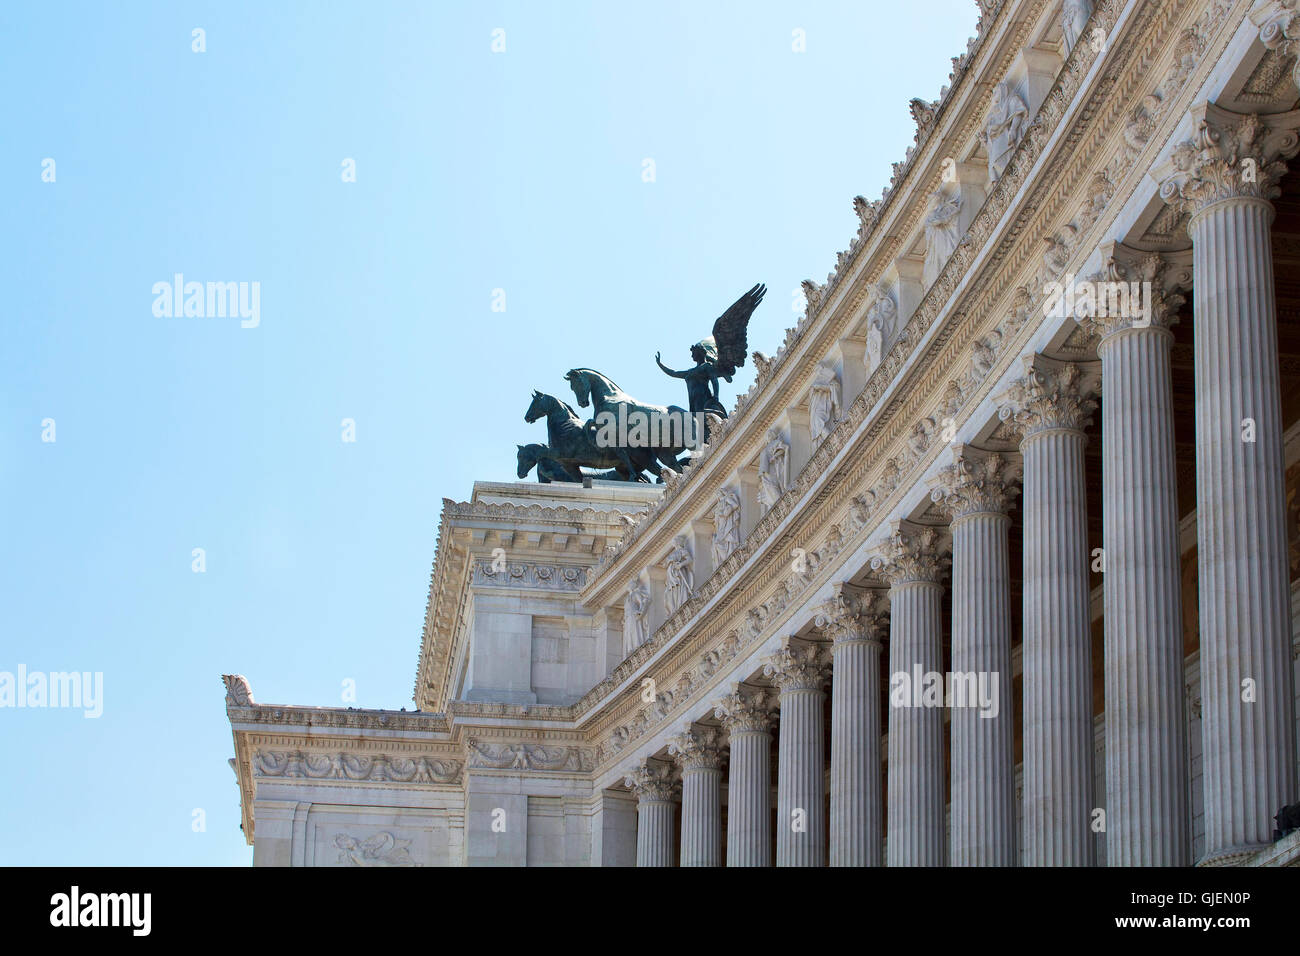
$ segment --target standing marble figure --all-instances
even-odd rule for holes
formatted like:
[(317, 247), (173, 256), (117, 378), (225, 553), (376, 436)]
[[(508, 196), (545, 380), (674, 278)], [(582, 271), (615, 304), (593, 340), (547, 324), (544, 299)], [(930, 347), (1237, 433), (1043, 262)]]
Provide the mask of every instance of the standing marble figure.
[(693, 590), (693, 557), (687, 545), (687, 538), (683, 535), (678, 535), (675, 539), (675, 546), (665, 561), (666, 573), (665, 607), (666, 613), (669, 617), (683, 604), (688, 600)]
[(628, 594), (624, 604), (624, 657), (628, 655), (648, 639), (648, 613), (651, 599), (650, 592), (643, 582), (637, 581)]

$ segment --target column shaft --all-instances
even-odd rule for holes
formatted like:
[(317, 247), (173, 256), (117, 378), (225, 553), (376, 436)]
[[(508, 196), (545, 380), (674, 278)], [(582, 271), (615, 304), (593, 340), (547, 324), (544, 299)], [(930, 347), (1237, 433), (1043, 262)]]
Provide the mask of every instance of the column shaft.
[(673, 865), (673, 829), (675, 808), (672, 801), (642, 797), (638, 802), (637, 867), (668, 867)]
[(767, 867), (772, 865), (771, 802), (771, 775), (770, 766), (771, 734), (769, 730), (735, 729), (730, 734), (727, 840), (727, 866)]
[(1028, 866), (1094, 866), (1095, 844), (1090, 825), (1094, 799), (1091, 619), (1084, 449), (1087, 439), (1081, 430), (1054, 428), (1029, 435), (1020, 446), (1023, 459), (1023, 636), (1022, 641), (1023, 863)]
[(1014, 716), (1011, 699), (1008, 516), (1004, 513), (978, 512), (953, 519), (951, 527), (953, 539), (952, 646), (953, 698), (950, 702), (951, 766), (951, 863), (955, 866), (1016, 866), (1013, 733)]
[(1187, 761), (1176, 476), (1170, 367), (1171, 332), (1159, 326), (1133, 326), (1104, 337), (1099, 346), (1103, 379), (1103, 431), (1105, 647), (1106, 797), (1107, 863), (1112, 866), (1176, 866), (1190, 863), (1190, 826), (1187, 795)]
[(880, 688), (881, 644), (877, 639), (838, 639), (833, 646), (833, 662), (831, 747), (830, 866), (880, 866), (883, 862)]
[(825, 696), (823, 690), (803, 687), (784, 687), (780, 694), (780, 726), (778, 746), (777, 866), (825, 866), (827, 861), (825, 794), (823, 709)]
[(1263, 198), (1237, 198), (1211, 204), (1192, 217), (1195, 290), (1194, 308), (1200, 647), (1206, 859), (1223, 858), (1270, 841), (1273, 816), (1281, 806), (1297, 800), (1293, 679), (1290, 646), (1289, 574), (1277, 333), (1270, 231), (1273, 209)]
[(710, 867), (722, 866), (721, 796), (721, 769), (717, 767), (688, 767), (682, 771), (682, 830), (681, 867), (697, 866)]
[[(888, 749), (888, 866), (942, 866), (945, 862), (945, 776), (943, 716), (942, 706), (923, 706), (915, 699), (906, 706), (895, 706), (891, 696)], [(893, 584), (890, 591), (891, 614), (890, 649), (891, 686), (902, 674), (911, 682), (915, 673), (942, 672), (942, 585), (929, 581), (910, 581)], [(919, 696), (919, 688), (913, 688), (913, 696)]]

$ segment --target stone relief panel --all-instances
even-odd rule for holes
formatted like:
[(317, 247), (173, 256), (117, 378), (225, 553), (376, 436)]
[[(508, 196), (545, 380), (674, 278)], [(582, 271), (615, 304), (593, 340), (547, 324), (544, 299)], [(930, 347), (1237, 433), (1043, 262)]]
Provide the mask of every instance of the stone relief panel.
[(469, 737), (469, 767), (477, 769), (503, 769), (560, 772), (589, 772), (594, 766), (591, 750), (574, 746), (547, 747), (539, 744), (525, 743), (496, 744)]
[(577, 592), (586, 584), (587, 571), (586, 567), (510, 562), (503, 567), (489, 559), (482, 559), (475, 562), (472, 583), (476, 586), (544, 589), (548, 590)]
[(254, 776), (268, 777), (401, 783), (452, 784), (459, 783), (463, 767), (459, 760), (430, 756), (413, 757), (346, 753), (314, 753), (298, 751), (258, 750), (253, 759)]

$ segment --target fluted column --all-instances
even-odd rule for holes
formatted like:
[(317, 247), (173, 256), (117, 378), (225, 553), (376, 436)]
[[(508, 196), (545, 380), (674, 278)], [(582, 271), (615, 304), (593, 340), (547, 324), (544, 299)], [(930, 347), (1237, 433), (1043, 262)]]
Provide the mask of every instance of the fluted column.
[(674, 795), (677, 785), (672, 773), (672, 766), (654, 759), (643, 759), (633, 771), (626, 776), (625, 782), (637, 798), (638, 825), (636, 866), (641, 867), (668, 867), (673, 865), (673, 853), (676, 834), (674, 824)]
[(777, 701), (775, 693), (767, 688), (751, 687), (742, 684), (715, 706), (715, 716), (722, 721), (730, 743), (728, 775), (727, 867), (764, 867), (772, 865), (770, 751), (773, 716)]
[(1098, 351), (1102, 362), (1105, 715), (1107, 864), (1111, 866), (1176, 866), (1190, 863), (1190, 821), (1187, 794), (1187, 760), (1180, 574), (1179, 527), (1170, 362), (1171, 330), (1181, 298), (1173, 290), (1164, 295), (1165, 264), (1159, 256), (1135, 254), (1114, 243), (1109, 249), (1107, 281), (1137, 281), (1158, 275), (1145, 310), (1132, 307), (1092, 318), (1089, 324), (1101, 335)]
[(1294, 753), (1295, 715), (1290, 647), (1289, 573), (1275, 294), (1270, 235), (1277, 184), (1299, 147), (1300, 112), (1261, 117), (1240, 115), (1203, 103), (1192, 110), (1198, 136), (1175, 152), (1175, 172), (1161, 187), (1161, 197), (1190, 213), (1195, 283), (1194, 312), (1196, 411), (1198, 571), (1206, 863), (1231, 862), (1271, 841), (1272, 815), (1298, 797)]
[(827, 861), (823, 709), (825, 697), (823, 688), (828, 676), (827, 654), (821, 645), (791, 639), (785, 648), (768, 659), (764, 666), (764, 674), (779, 690), (780, 722), (778, 750), (777, 866), (825, 866)]
[[(943, 866), (946, 854), (945, 825), (945, 763), (943, 745), (942, 575), (947, 559), (938, 554), (938, 530), (896, 522), (891, 537), (871, 564), (890, 581), (890, 693), (887, 796), (888, 866)], [(938, 675), (936, 688), (928, 675)]]
[(680, 866), (685, 867), (722, 867), (721, 790), (723, 751), (723, 737), (716, 729), (696, 727), (672, 739), (667, 749), (680, 770), (682, 789)]
[(1092, 641), (1084, 429), (1096, 404), (1087, 394), (1096, 387), (1097, 363), (1069, 364), (1026, 356), (1026, 374), (1005, 395), (999, 416), (1020, 434), (1023, 475), (1022, 662), (1022, 784), (1023, 821), (1022, 862), (1028, 866), (1093, 866), (1096, 861), (1092, 816), (1094, 806)]
[(936, 480), (931, 497), (951, 518), (952, 552), (952, 629), (950, 723), (950, 864), (956, 866), (1017, 866), (1013, 736), (1014, 714), (1011, 693), (1011, 638), (1008, 515), (1019, 463), (1002, 455), (959, 444), (953, 446), (954, 463), (943, 470)]
[(832, 640), (832, 689), (829, 865), (834, 866), (880, 866), (883, 862), (880, 669), (883, 636), (886, 631), (887, 596), (883, 592), (857, 589), (841, 583), (830, 600), (819, 609), (814, 623)]

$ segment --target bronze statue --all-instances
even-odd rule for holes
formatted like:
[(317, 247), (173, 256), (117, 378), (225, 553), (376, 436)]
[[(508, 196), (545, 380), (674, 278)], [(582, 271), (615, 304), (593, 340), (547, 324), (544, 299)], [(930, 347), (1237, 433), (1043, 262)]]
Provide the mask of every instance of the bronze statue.
[(713, 334), (692, 346), (690, 355), (697, 364), (692, 368), (679, 371), (669, 368), (662, 362), (660, 353), (656, 353), (655, 360), (666, 374), (686, 381), (688, 393), (689, 411), (693, 414), (708, 412), (724, 418), (728, 415), (719, 398), (719, 376), (730, 383), (737, 368), (744, 365), (747, 349), (747, 326), (752, 314), (765, 295), (766, 287), (762, 284), (757, 284), (727, 309), (714, 323)]
[[(605, 447), (594, 441), (589, 425), (568, 404), (551, 395), (535, 390), (524, 417), (525, 423), (532, 423), (543, 417), (547, 420), (547, 444), (518, 445), (517, 476), (522, 479), (536, 466), (539, 482), (563, 481), (580, 482), (586, 477), (602, 480), (647, 480), (640, 473), (647, 469), (656, 471), (656, 457), (651, 449), (634, 448), (623, 454), (613, 447)], [(582, 471), (583, 467), (598, 469), (606, 468), (614, 470), (592, 474)]]
[(638, 480), (645, 480), (641, 473), (645, 468), (656, 472), (655, 464), (660, 463), (680, 473), (683, 467), (677, 456), (686, 450), (689, 440), (690, 414), (676, 405), (665, 407), (643, 403), (623, 392), (619, 386), (601, 373), (590, 369), (570, 369), (565, 376), (575, 394), (579, 407), (592, 406), (596, 417), (583, 426), (593, 444), (603, 451), (612, 451), (618, 458), (620, 471), (628, 471)]

